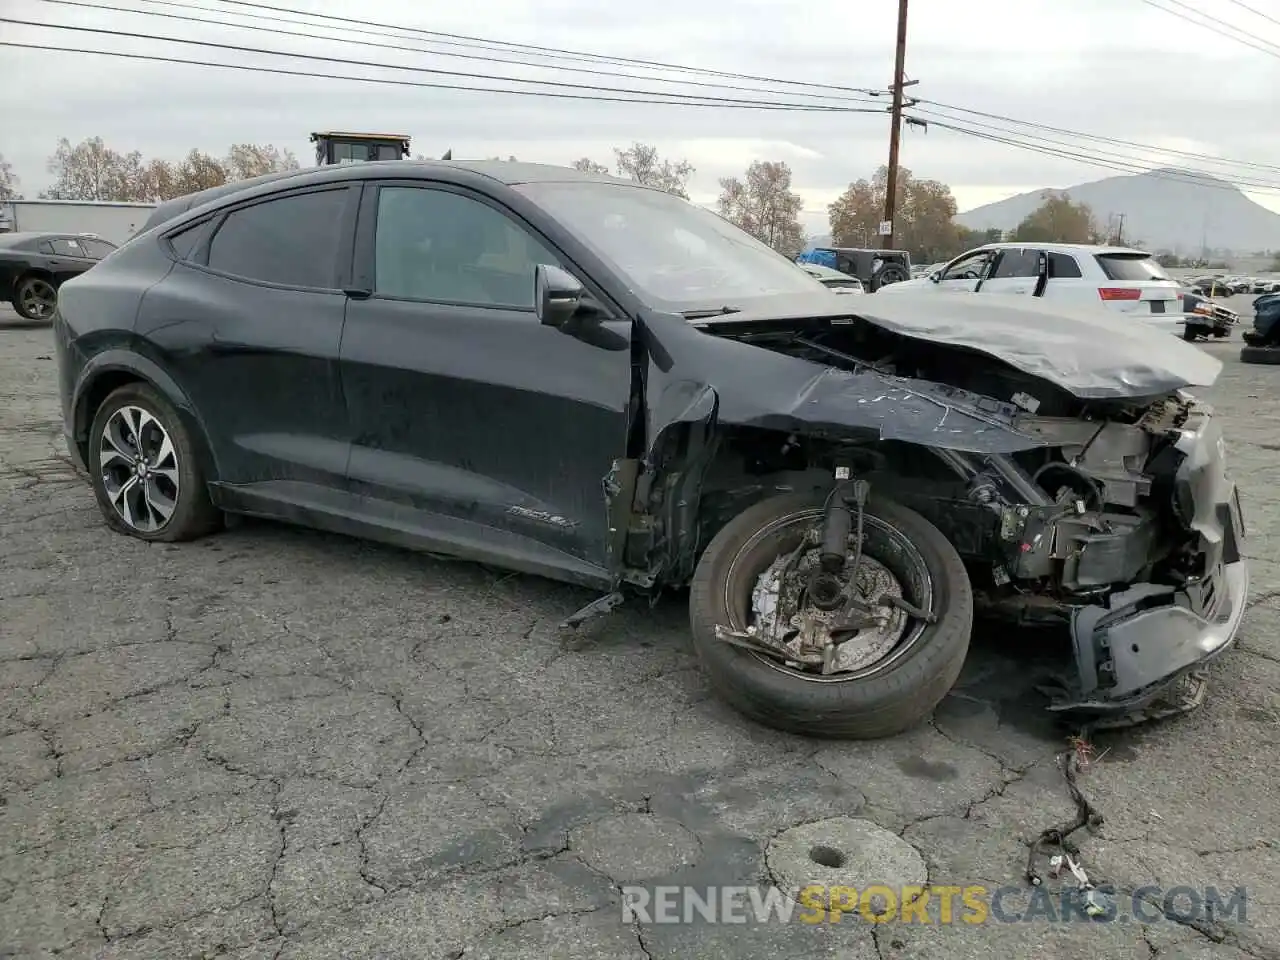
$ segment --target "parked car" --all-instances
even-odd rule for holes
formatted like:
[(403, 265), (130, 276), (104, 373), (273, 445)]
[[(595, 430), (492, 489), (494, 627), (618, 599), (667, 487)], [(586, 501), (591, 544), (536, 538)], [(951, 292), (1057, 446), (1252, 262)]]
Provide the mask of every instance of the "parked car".
[(805, 263), (800, 265), (805, 272), (817, 279), (825, 286), (834, 292), (846, 294), (861, 294), (865, 292), (861, 282), (856, 278), (832, 268), (826, 267), (819, 264)]
[(1273, 294), (1265, 294), (1256, 298), (1253, 302), (1254, 315), (1252, 329), (1244, 331), (1243, 335), (1246, 345), (1241, 352), (1241, 360), (1246, 363), (1265, 364), (1280, 364), (1280, 292)]
[(1234, 286), (1224, 277), (1219, 275), (1199, 277), (1191, 281), (1191, 287), (1196, 293), (1213, 298), (1226, 298), (1235, 294)]
[(954, 292), (1015, 294), (1042, 298), (1053, 302), (1100, 305), (1171, 331), (1182, 335), (1184, 319), (1178, 285), (1148, 253), (1128, 248), (1069, 244), (1030, 244), (1005, 242), (988, 244), (962, 254), (926, 278), (884, 288), (883, 293), (897, 295), (914, 292)]
[(1222, 363), (1198, 348), (1097, 311), (1025, 299), (918, 295), (843, 297), (714, 213), (657, 189), (568, 169), (515, 162), (392, 162), (318, 167), (218, 188), (158, 207), (146, 229), (105, 262), (63, 285), (53, 330), (68, 451), (87, 472), (105, 523), (143, 541), (183, 541), (215, 531), (226, 513), (249, 513), (467, 558), (594, 588), (601, 596), (566, 621), (574, 625), (634, 595), (688, 586), (693, 644), (716, 691), (747, 717), (814, 736), (882, 737), (923, 722), (957, 679), (968, 650), (976, 599), (988, 613), (1050, 619), (1073, 632), (1078, 665), (1055, 709), (1069, 716), (1129, 718), (1233, 643), (1244, 609), (1247, 573), (1237, 491), (1225, 471), (1220, 423), (1184, 389), (1214, 383)]
[(56, 306), (58, 289), (63, 282), (88, 270), (116, 249), (115, 245), (95, 237), (74, 234), (54, 233), (13, 232), (0, 234), (0, 300), (10, 302), (17, 313), (27, 320), (51, 320)]
[(801, 254), (797, 259), (798, 263), (824, 266), (857, 278), (865, 290), (873, 292), (884, 286), (909, 281), (911, 265), (909, 252), (897, 250), (832, 247), (821, 247)]
[(1191, 290), (1183, 288), (1180, 292), (1182, 297), (1182, 309), (1185, 316), (1184, 339), (1191, 341), (1204, 337), (1224, 338), (1229, 336), (1233, 328), (1239, 321), (1239, 314), (1229, 308)]
[(1250, 292), (1256, 295), (1271, 293), (1280, 292), (1280, 280), (1256, 279), (1253, 283)]

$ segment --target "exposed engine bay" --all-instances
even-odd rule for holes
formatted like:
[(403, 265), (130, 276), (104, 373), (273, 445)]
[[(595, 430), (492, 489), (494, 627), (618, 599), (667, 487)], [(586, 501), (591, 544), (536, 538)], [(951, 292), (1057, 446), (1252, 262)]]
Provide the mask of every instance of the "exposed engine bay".
[[(851, 373), (872, 372), (890, 381), (926, 381), (953, 389), (957, 409), (982, 415), (1027, 438), (1026, 449), (1010, 453), (974, 453), (882, 439), (826, 443), (797, 435), (775, 456), (763, 456), (748, 437), (738, 441), (760, 477), (821, 466), (827, 477), (869, 484), (922, 514), (944, 533), (964, 559), (982, 611), (1022, 621), (1071, 627), (1080, 671), (1062, 706), (1103, 709), (1149, 697), (1153, 688), (1203, 658), (1204, 630), (1238, 616), (1219, 582), (1224, 564), (1239, 563), (1239, 503), (1222, 472), (1224, 446), (1210, 412), (1184, 391), (1145, 398), (1083, 400), (1064, 389), (982, 352), (906, 337), (856, 318), (718, 328), (714, 334)], [(825, 528), (814, 532), (802, 565), (777, 564), (761, 577), (753, 601), (756, 640), (789, 651), (788, 661), (826, 673), (858, 669), (865, 659), (907, 630), (900, 587), (875, 563), (853, 567), (859, 601), (817, 575), (825, 535), (841, 536), (843, 521), (828, 510)], [(858, 643), (833, 643), (834, 629), (850, 630), (831, 611), (856, 608), (863, 620), (848, 635)], [(788, 579), (809, 598), (804, 616), (784, 589)], [(842, 493), (849, 516), (861, 514)]]

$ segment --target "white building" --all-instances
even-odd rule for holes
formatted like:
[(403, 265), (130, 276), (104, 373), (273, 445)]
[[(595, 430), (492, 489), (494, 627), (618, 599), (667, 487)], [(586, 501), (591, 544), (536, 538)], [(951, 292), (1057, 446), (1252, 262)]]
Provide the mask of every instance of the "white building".
[(92, 234), (117, 245), (122, 244), (141, 228), (154, 208), (155, 204), (99, 201), (52, 200), (17, 200), (0, 203), (0, 232), (58, 232), (84, 234)]

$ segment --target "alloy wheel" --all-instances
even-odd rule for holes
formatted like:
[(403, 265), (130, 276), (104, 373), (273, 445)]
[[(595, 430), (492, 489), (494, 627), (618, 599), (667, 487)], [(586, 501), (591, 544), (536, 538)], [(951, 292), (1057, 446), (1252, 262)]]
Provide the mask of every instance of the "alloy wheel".
[(19, 293), (19, 299), (21, 312), (31, 319), (46, 319), (51, 318), (56, 307), (57, 297), (56, 290), (52, 284), (42, 279), (32, 278), (24, 283)]
[(179, 466), (176, 448), (161, 422), (151, 413), (137, 405), (125, 405), (111, 414), (103, 428), (99, 456), (103, 486), (109, 501), (118, 515), (130, 528), (143, 533), (154, 533), (166, 527), (176, 509), (179, 492)]

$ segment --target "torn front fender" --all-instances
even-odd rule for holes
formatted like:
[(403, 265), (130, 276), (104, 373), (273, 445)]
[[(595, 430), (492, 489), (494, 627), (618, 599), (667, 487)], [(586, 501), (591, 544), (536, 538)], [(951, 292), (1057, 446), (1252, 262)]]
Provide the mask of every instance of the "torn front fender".
[(647, 354), (645, 393), (648, 449), (651, 457), (663, 432), (672, 425), (704, 419), (710, 395), (717, 398), (716, 425), (754, 427), (836, 440), (894, 440), (974, 454), (1005, 454), (1042, 446), (1047, 442), (1016, 429), (1017, 408), (1011, 404), (928, 381), (889, 376), (869, 370), (850, 372), (701, 331), (679, 316), (653, 313), (643, 316), (638, 326)]

